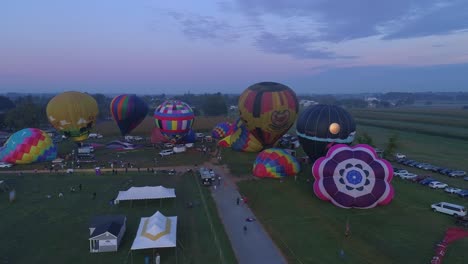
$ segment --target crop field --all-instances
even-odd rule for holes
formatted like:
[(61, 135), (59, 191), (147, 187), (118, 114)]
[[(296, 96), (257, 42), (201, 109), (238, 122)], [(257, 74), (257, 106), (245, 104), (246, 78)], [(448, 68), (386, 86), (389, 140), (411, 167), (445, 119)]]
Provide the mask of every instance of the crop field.
[[(216, 211), (215, 205), (208, 190), (202, 187), (195, 176), (188, 173), (169, 176), (144, 173), (134, 173), (96, 176), (91, 174), (77, 174), (69, 175), (52, 173), (35, 175), (25, 174), (21, 177), (0, 175), (5, 180), (15, 187), (17, 192), (17, 201), (8, 203), (8, 194), (0, 192), (0, 211), (2, 212), (0, 226), (0, 263), (144, 263), (144, 257), (153, 255), (152, 250), (138, 250), (130, 254), (130, 248), (136, 233), (141, 218), (150, 216), (159, 210), (166, 216), (178, 216), (177, 238), (178, 242), (177, 252), (173, 248), (158, 250), (162, 263), (236, 263), (230, 244)], [(127, 218), (127, 229), (118, 252), (108, 253), (89, 253), (88, 222), (91, 216), (104, 214), (124, 214)], [(112, 205), (108, 202), (117, 196), (118, 191), (127, 189), (131, 186), (144, 186), (147, 185), (160, 185), (176, 189), (177, 198), (160, 201), (147, 201), (123, 202), (118, 205)], [(69, 192), (70, 186), (78, 187), (81, 183), (84, 190), (73, 193)], [(186, 202), (193, 202), (194, 208), (186, 208)], [(64, 197), (58, 198), (58, 192), (64, 192)], [(92, 192), (97, 192), (96, 199), (92, 199)]]

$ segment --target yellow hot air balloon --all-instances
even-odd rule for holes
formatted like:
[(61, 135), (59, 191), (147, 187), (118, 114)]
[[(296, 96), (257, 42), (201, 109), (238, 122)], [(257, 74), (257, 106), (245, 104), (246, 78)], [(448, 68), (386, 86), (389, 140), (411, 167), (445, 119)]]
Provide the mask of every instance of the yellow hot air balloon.
[(88, 138), (91, 129), (95, 123), (98, 112), (98, 105), (94, 98), (87, 94), (71, 91), (59, 94), (50, 100), (46, 109), (48, 120), (56, 129), (67, 137), (75, 141), (82, 141)]

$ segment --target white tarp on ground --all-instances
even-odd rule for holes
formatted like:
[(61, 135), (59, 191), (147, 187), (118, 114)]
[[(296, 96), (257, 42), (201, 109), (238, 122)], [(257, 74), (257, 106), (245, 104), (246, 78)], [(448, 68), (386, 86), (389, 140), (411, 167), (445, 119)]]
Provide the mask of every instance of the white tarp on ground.
[(140, 224), (134, 241), (131, 247), (131, 250), (154, 248), (159, 248), (176, 247), (177, 220), (177, 216), (167, 217), (158, 211), (150, 217), (141, 218)]
[(175, 193), (175, 189), (167, 188), (160, 186), (147, 186), (143, 187), (132, 187), (125, 191), (120, 191), (115, 201), (134, 200), (156, 199), (169, 198), (174, 198), (176, 197)]

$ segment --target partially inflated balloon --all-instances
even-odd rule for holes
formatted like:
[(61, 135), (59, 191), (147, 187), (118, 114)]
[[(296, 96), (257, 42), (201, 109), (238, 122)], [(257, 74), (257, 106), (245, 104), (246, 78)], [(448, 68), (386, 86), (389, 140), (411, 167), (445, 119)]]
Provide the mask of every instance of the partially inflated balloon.
[(280, 137), (285, 134), (295, 121), (298, 111), (298, 103), (296, 95), (292, 89), (284, 85), (273, 82), (261, 82), (248, 87), (240, 96), (238, 105), (241, 119), (243, 120), (247, 128), (265, 147), (272, 147)]
[(187, 134), (191, 128), (194, 120), (194, 115), (193, 111), (189, 105), (181, 101), (177, 100), (167, 100), (157, 107), (154, 113), (154, 116), (156, 125), (160, 130), (163, 135), (169, 140), (173, 142), (177, 142), (183, 138)]
[(49, 122), (61, 133), (75, 141), (81, 141), (87, 139), (91, 129), (95, 123), (98, 112), (98, 108), (97, 103), (94, 98), (86, 94), (78, 92), (65, 92), (58, 95), (51, 99), (48, 104), (46, 110)]
[(217, 145), (224, 147), (231, 147), (234, 151), (251, 152), (260, 152), (263, 148), (262, 144), (254, 137), (252, 133), (249, 132), (247, 128), (243, 123), (241, 119), (238, 119), (235, 125), (234, 132), (230, 135), (221, 140)]
[(229, 122), (222, 122), (220, 123), (219, 123), (213, 128), (212, 133), (212, 137), (216, 139), (221, 139), (231, 134), (233, 131), (234, 126)]
[(2, 148), (0, 148), (0, 161), (16, 164), (27, 164), (35, 162), (50, 161), (56, 158), (57, 154), (57, 148), (48, 134), (41, 130), (34, 128), (27, 128), (19, 131), (10, 136), (10, 137)]
[(312, 161), (314, 161), (318, 158), (324, 156), (329, 148), (335, 144), (351, 144), (354, 139), (356, 127), (355, 123), (351, 115), (344, 109), (338, 106), (332, 105), (317, 105), (306, 108), (300, 115), (296, 125), (298, 138), (304, 151), (305, 151)]
[(262, 151), (258, 155), (254, 163), (253, 168), (253, 175), (257, 177), (266, 178), (279, 178), (289, 176), (293, 176), (300, 172), (300, 165), (296, 159), (291, 155), (283, 149), (277, 148), (271, 148)]
[(342, 144), (337, 144), (329, 149), (325, 157), (319, 158), (314, 164), (312, 168), (313, 176), (315, 177), (314, 190), (316, 196), (323, 200), (330, 201), (337, 206), (345, 208), (369, 208), (390, 203), (394, 196), (394, 190), (391, 184), (393, 173), (392, 167), (388, 161), (379, 158), (372, 147), (364, 144), (357, 145), (352, 147)]
[(135, 95), (128, 95), (124, 94), (118, 96), (113, 99), (110, 105), (110, 110), (114, 119), (119, 127), (122, 135), (128, 134), (142, 122), (146, 116), (148, 112), (148, 107), (146, 103), (141, 99)]

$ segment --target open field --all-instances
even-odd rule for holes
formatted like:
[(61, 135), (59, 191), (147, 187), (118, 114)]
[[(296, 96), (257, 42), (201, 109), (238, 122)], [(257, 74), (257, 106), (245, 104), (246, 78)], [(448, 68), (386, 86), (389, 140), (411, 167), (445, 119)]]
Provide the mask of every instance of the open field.
[[(236, 263), (234, 255), (216, 211), (214, 203), (208, 190), (202, 187), (192, 174), (178, 174), (174, 176), (130, 173), (121, 173), (117, 175), (96, 176), (91, 174), (76, 174), (72, 175), (56, 174), (25, 175), (20, 177), (14, 176), (0, 175), (2, 179), (11, 179), (17, 191), (17, 200), (10, 205), (7, 193), (0, 193), (0, 209), (2, 213), (0, 225), (0, 263), (132, 263), (129, 251), (137, 230), (140, 218), (152, 215), (157, 209), (167, 216), (178, 215), (177, 237), (178, 241), (177, 257), (173, 249), (156, 250), (161, 254), (162, 263)], [(88, 230), (89, 217), (100, 214), (123, 214), (127, 216), (127, 229), (118, 253), (89, 253)], [(160, 201), (137, 201), (132, 204), (124, 202), (117, 206), (108, 204), (117, 194), (119, 190), (125, 190), (132, 186), (144, 186), (147, 185), (161, 185), (176, 189), (177, 199), (164, 200), (161, 207)], [(152, 254), (151, 250), (133, 251), (133, 263), (144, 263), (143, 258)], [(83, 184), (83, 191), (75, 193), (68, 192), (70, 186), (75, 186)], [(193, 201), (197, 205), (191, 209), (186, 208), (186, 202)], [(92, 200), (92, 192), (97, 192), (97, 200)], [(58, 192), (63, 192), (65, 197), (57, 198)], [(215, 242), (214, 234), (216, 234), (219, 245)], [(49, 199), (45, 198), (48, 194), (53, 196)], [(210, 223), (210, 219), (213, 224), (213, 231)]]

